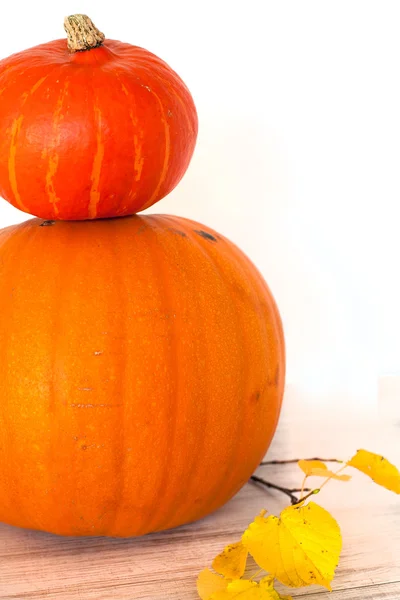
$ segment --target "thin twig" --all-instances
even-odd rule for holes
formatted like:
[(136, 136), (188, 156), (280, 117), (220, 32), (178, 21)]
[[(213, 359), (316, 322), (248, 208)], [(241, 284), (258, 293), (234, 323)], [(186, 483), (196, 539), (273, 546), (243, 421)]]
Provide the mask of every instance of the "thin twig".
[[(303, 503), (311, 496), (316, 494), (320, 492), (320, 490), (319, 488), (315, 488), (317, 489), (310, 490), (308, 494), (302, 498), (299, 499), (298, 503)], [(295, 504), (297, 504), (296, 502)]]
[[(296, 504), (299, 502), (299, 498), (295, 494), (295, 492), (299, 492), (302, 490), (298, 488), (293, 488), (289, 489), (270, 482), (260, 477), (253, 475), (250, 479), (255, 482), (269, 488), (274, 489), (283, 493), (288, 496), (291, 500), (291, 504)], [(310, 491), (308, 487), (304, 491)]]
[[(289, 459), (287, 460), (280, 460), (262, 461), (259, 466), (272, 465), (292, 464), (295, 463), (299, 462), (300, 459)], [(333, 462), (339, 463), (343, 463), (343, 461), (338, 459), (332, 458), (328, 458), (330, 459), (316, 457), (314, 458), (310, 458), (304, 459), (302, 460), (310, 461)]]

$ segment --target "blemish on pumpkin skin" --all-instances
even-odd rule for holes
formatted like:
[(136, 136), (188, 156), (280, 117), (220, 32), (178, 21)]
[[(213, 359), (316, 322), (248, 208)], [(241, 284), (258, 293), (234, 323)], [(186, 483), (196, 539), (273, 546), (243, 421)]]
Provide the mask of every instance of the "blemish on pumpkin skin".
[(151, 206), (158, 197), (159, 193), (167, 175), (170, 161), (171, 149), (171, 136), (169, 124), (166, 119), (162, 102), (158, 95), (147, 86), (144, 86), (155, 98), (159, 106), (161, 119), (164, 129), (164, 137), (165, 143), (164, 154), (164, 158), (160, 176), (157, 185), (149, 199), (140, 209), (143, 210)]
[(259, 401), (261, 396), (261, 392), (258, 390), (251, 395), (250, 400), (251, 402), (255, 404)]
[(187, 237), (186, 233), (180, 230), (175, 229), (173, 228), (169, 228), (169, 231), (181, 237)]
[[(144, 164), (144, 157), (142, 154), (142, 141), (144, 137), (143, 131), (140, 131), (139, 137), (137, 134), (134, 134), (134, 146), (135, 154), (134, 163), (135, 181), (138, 182), (140, 181), (143, 168)], [(131, 119), (134, 123), (136, 121), (131, 112)], [(130, 199), (133, 199), (136, 194)]]
[(272, 377), (272, 374), (268, 373), (267, 382), (267, 386), (270, 387), (276, 387), (279, 385), (280, 377), (280, 368), (278, 364)]
[(16, 202), (19, 208), (26, 209), (26, 208), (21, 199), (18, 189), (16, 173), (16, 162), (17, 140), (22, 124), (24, 116), (20, 115), (17, 119), (15, 119), (12, 126), (11, 139), (11, 143), (8, 163), (9, 179), (11, 188)]
[(53, 220), (45, 220), (47, 221), (43, 221), (40, 225), (40, 227), (43, 227), (55, 225), (55, 221)]
[(90, 219), (94, 219), (97, 217), (98, 207), (100, 200), (100, 191), (99, 187), (105, 148), (102, 133), (102, 114), (98, 106), (94, 105), (94, 111), (95, 121), (97, 129), (96, 139), (97, 143), (96, 153), (94, 157), (91, 176), (91, 181), (92, 183), (90, 191), (90, 200), (88, 210), (88, 215)]
[[(140, 181), (144, 163), (144, 157), (142, 154), (142, 142), (144, 138), (144, 134), (143, 130), (138, 130), (138, 119), (136, 115), (134, 110), (135, 106), (131, 104), (129, 110), (130, 119), (132, 123), (135, 132), (133, 136), (134, 154), (134, 165), (135, 181), (138, 182)], [(130, 94), (128, 89), (120, 79), (118, 72), (116, 72), (117, 79), (119, 80), (124, 94), (130, 99), (132, 104), (132, 97)], [(131, 201), (135, 198), (136, 192), (129, 196)]]
[(202, 230), (194, 230), (194, 232), (205, 239), (210, 241), (217, 242), (217, 238), (215, 237), (211, 234)]
[(16, 171), (16, 154), (18, 146), (18, 135), (19, 135), (24, 117), (22, 111), (28, 98), (31, 97), (47, 78), (47, 75), (38, 80), (33, 86), (29, 92), (25, 92), (21, 97), (20, 115), (15, 119), (12, 125), (11, 136), (11, 142), (8, 163), (8, 172), (10, 185), (14, 196), (15, 201), (18, 207), (26, 212), (29, 212), (23, 202), (19, 193)]
[(54, 178), (57, 172), (59, 164), (59, 158), (58, 149), (61, 138), (61, 130), (60, 126), (64, 118), (63, 112), (62, 111), (65, 97), (68, 92), (69, 85), (69, 81), (66, 81), (64, 87), (59, 96), (54, 114), (52, 139), (50, 147), (46, 149), (46, 157), (48, 154), (48, 167), (46, 175), (46, 191), (51, 205), (56, 216), (58, 215), (59, 211), (57, 204), (60, 200), (56, 193), (54, 185)]

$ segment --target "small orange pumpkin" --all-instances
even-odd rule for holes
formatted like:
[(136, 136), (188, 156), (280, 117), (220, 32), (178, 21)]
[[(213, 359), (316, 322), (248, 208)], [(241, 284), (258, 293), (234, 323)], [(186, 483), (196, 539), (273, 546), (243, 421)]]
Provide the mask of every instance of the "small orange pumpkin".
[(201, 518), (225, 503), (245, 484), (267, 450), (276, 427), (282, 399), (285, 366), (283, 333), (277, 307), (263, 278), (246, 256), (226, 238), (199, 224), (182, 218), (165, 216), (134, 217), (73, 223), (58, 221), (51, 223), (36, 219), (0, 231), (0, 520), (15, 525), (67, 535), (133, 536), (173, 527)]
[(143, 48), (105, 38), (85, 15), (73, 15), (64, 21), (70, 41), (60, 39), (20, 52), (0, 61), (0, 195), (22, 211), (47, 219), (81, 220), (128, 215), (147, 208), (168, 194), (179, 182), (187, 169), (195, 147), (198, 125), (196, 109), (191, 94), (179, 76), (162, 60)]

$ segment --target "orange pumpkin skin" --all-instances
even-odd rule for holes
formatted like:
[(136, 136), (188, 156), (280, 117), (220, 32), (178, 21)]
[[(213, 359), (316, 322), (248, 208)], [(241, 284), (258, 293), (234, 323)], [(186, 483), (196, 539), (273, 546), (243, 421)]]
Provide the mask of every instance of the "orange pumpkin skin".
[(108, 39), (103, 45), (89, 50), (72, 53), (67, 49), (67, 40), (61, 39), (26, 50), (0, 61), (0, 195), (22, 211), (47, 219), (81, 220), (129, 215), (147, 208), (168, 194), (179, 182), (187, 169), (194, 150), (198, 128), (197, 113), (190, 93), (181, 79), (164, 61), (142, 48)]
[(51, 226), (37, 219), (0, 231), (0, 520), (10, 524), (66, 535), (132, 536), (173, 527), (199, 519), (223, 505), (245, 484), (268, 448), (276, 427), (283, 393), (285, 365), (283, 332), (277, 308), (263, 277), (238, 248), (227, 239), (197, 223), (185, 219), (160, 215), (78, 223), (56, 222)]

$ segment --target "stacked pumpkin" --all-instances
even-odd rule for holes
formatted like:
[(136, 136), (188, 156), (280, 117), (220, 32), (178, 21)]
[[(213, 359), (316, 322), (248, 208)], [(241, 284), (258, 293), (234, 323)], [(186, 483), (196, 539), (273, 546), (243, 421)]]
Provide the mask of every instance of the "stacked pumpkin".
[(64, 21), (69, 40), (59, 40), (16, 54), (0, 62), (0, 194), (17, 208), (39, 217), (0, 231), (0, 521), (66, 535), (130, 536), (173, 527), (198, 519), (221, 506), (244, 485), (269, 446), (278, 420), (284, 381), (284, 342), (278, 310), (263, 277), (237, 247), (217, 232), (187, 219), (162, 215), (135, 216), (165, 196), (178, 184), (189, 164), (197, 137), (197, 114), (187, 86), (165, 62), (141, 48), (105, 38), (85, 15), (74, 15)]

